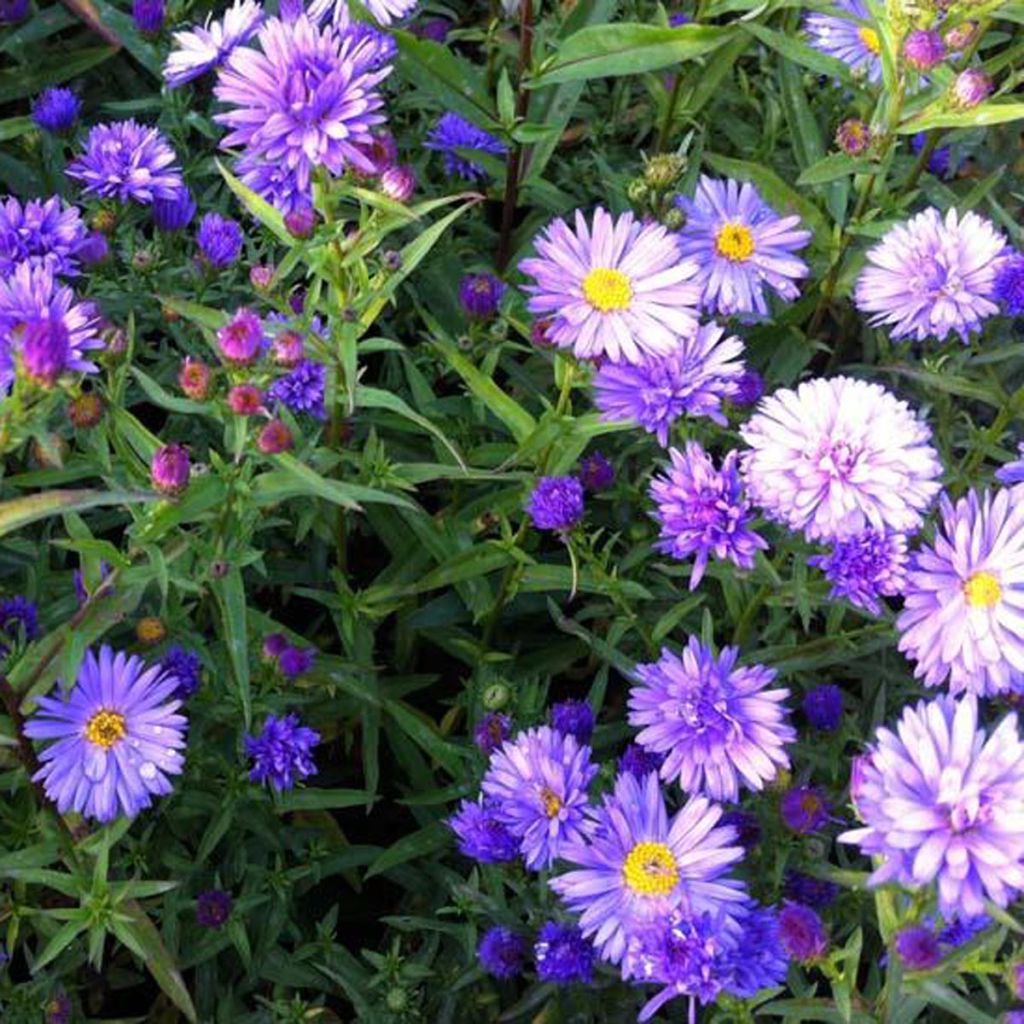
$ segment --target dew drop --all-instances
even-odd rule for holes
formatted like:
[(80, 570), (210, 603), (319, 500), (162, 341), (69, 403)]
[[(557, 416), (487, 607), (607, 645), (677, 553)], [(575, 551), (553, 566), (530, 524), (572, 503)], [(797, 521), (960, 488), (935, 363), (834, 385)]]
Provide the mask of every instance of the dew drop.
[(157, 769), (155, 764), (149, 761), (145, 761), (140, 765), (138, 770), (139, 774), (143, 779), (150, 780), (154, 779), (157, 773)]

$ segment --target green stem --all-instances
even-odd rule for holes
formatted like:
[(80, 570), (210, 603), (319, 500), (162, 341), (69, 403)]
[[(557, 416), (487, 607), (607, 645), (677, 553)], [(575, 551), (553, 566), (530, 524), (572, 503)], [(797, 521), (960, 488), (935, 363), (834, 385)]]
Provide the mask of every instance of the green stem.
[(674, 77), (673, 85), (667, 102), (665, 114), (659, 133), (656, 145), (656, 152), (662, 153), (666, 150), (682, 87), (683, 76), (681, 72), (677, 72)]

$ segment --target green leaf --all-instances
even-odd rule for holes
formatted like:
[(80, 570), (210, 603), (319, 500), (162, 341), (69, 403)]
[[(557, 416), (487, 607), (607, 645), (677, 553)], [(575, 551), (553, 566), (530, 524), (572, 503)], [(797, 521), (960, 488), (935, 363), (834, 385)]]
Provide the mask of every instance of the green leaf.
[(913, 134), (937, 128), (979, 128), (1024, 119), (1024, 103), (999, 99), (988, 102), (968, 110), (953, 110), (945, 109), (945, 101), (941, 100), (918, 115), (902, 123), (897, 129), (900, 134)]
[(797, 186), (819, 185), (856, 174), (877, 174), (882, 170), (879, 165), (866, 158), (849, 156), (844, 153), (832, 153), (808, 166), (799, 176), (796, 182)]
[(33, 964), (33, 973), (37, 972), (47, 965), (68, 948), (78, 935), (88, 927), (88, 922), (84, 916), (84, 912), (79, 911), (76, 917), (66, 922), (52, 937)]
[(66, 54), (54, 55), (50, 60), (0, 72), (0, 104), (6, 104), (24, 97), (35, 95), (46, 87), (58, 84), (79, 76), (114, 55), (118, 51), (108, 46), (79, 48), (73, 56)]
[(443, 822), (435, 822), (402, 838), (386, 850), (369, 866), (364, 877), (368, 879), (414, 859), (428, 856), (443, 849), (451, 843), (451, 832)]
[(456, 746), (445, 739), (431, 720), (426, 716), (406, 703), (398, 700), (389, 699), (384, 701), (384, 710), (407, 737), (449, 772), (453, 777), (457, 777), (464, 764), (465, 756), (463, 749)]
[(0, 142), (8, 141), (17, 138), (34, 130), (36, 126), (33, 120), (30, 116), (24, 116), (20, 117), (13, 117), (0, 120)]
[(356, 407), (387, 409), (413, 422), (436, 437), (448, 450), (461, 468), (465, 471), (466, 465), (458, 450), (442, 431), (432, 421), (416, 412), (398, 395), (381, 389), (359, 386), (356, 392)]
[(227, 574), (213, 582), (213, 590), (221, 617), (222, 635), (230, 660), (235, 685), (243, 711), (245, 729), (250, 729), (252, 716), (246, 597), (241, 571), (235, 566)]
[(922, 981), (921, 986), (923, 993), (929, 997), (931, 1003), (947, 1011), (968, 1024), (997, 1024), (1000, 1018), (983, 1012), (948, 986), (931, 979)]
[(73, 511), (79, 511), (104, 506), (132, 504), (162, 500), (156, 492), (82, 490), (53, 490), (0, 502), (0, 537), (38, 520)]
[(168, 296), (159, 296), (155, 296), (161, 304), (189, 321), (215, 332), (229, 322), (230, 317), (227, 312), (186, 300)]
[(140, 369), (133, 366), (130, 371), (136, 379), (146, 396), (154, 405), (175, 412), (185, 414), (199, 414), (212, 415), (214, 411), (212, 403), (200, 402), (172, 395), (168, 392), (158, 383)]
[(285, 226), (283, 215), (262, 197), (240, 181), (217, 158), (215, 162), (220, 173), (231, 190), (239, 199), (250, 214), (266, 227), (284, 244), (290, 247), (295, 244), (295, 240)]
[(535, 89), (558, 83), (636, 74), (663, 69), (711, 52), (732, 39), (734, 29), (686, 24), (678, 28), (667, 28), (637, 23), (612, 23), (583, 28), (561, 43), (552, 62), (543, 67), (540, 74), (526, 82), (528, 88)]
[(369, 806), (373, 801), (373, 795), (366, 791), (346, 789), (327, 789), (305, 788), (291, 790), (281, 794), (279, 802), (281, 811), (307, 811), (336, 809), (357, 806)]

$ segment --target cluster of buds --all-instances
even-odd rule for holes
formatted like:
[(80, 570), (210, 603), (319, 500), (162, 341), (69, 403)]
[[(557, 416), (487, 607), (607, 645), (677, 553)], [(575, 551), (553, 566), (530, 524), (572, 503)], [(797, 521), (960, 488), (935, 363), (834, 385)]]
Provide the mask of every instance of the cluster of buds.
[(659, 154), (646, 159), (643, 174), (632, 180), (627, 188), (627, 195), (637, 214), (643, 217), (650, 217), (660, 221), (672, 230), (677, 230), (683, 226), (684, 220), (683, 215), (676, 202), (678, 197), (674, 187), (687, 167), (686, 157), (678, 154)]

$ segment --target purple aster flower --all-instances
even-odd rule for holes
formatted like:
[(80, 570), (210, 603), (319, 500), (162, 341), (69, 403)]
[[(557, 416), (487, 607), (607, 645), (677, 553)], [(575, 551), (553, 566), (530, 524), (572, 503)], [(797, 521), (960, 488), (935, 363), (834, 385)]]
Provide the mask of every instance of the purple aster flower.
[(1015, 251), (1000, 263), (993, 282), (993, 296), (1007, 315), (1015, 317), (1024, 315), (1024, 253)]
[(862, 120), (858, 118), (849, 118), (840, 124), (835, 135), (835, 143), (841, 151), (850, 156), (862, 156), (868, 152), (874, 140), (870, 127)]
[(835, 541), (829, 554), (809, 557), (808, 564), (822, 569), (832, 586), (829, 597), (834, 600), (845, 598), (855, 605), (877, 615), (882, 611), (880, 596), (896, 596), (903, 591), (908, 556), (906, 536), (899, 534), (887, 533), (870, 528), (847, 538)]
[(576, 526), (582, 519), (584, 512), (584, 494), (582, 485), (577, 478), (569, 476), (540, 477), (535, 485), (526, 506), (526, 510), (537, 529), (555, 531), (564, 533)]
[(748, 406), (753, 404), (761, 398), (764, 392), (764, 379), (756, 370), (746, 369), (735, 382), (735, 390), (731, 397), (734, 404), (741, 406)]
[(738, 453), (730, 450), (718, 471), (711, 457), (698, 442), (689, 441), (683, 454), (673, 447), (668, 450), (672, 463), (667, 475), (653, 477), (649, 494), (658, 507), (652, 514), (661, 527), (656, 549), (680, 561), (695, 556), (690, 578), (690, 590), (694, 590), (702, 580), (709, 558), (728, 560), (742, 569), (752, 569), (757, 551), (767, 549), (767, 542), (747, 526), (751, 519), (750, 505), (743, 492), (737, 470)]
[(810, 231), (799, 228), (799, 216), (780, 217), (763, 200), (754, 185), (729, 179), (722, 182), (702, 175), (693, 199), (679, 198), (676, 203), (686, 216), (686, 223), (679, 235), (681, 256), (696, 260), (699, 267), (697, 282), (702, 290), (702, 305), (708, 311), (731, 315), (739, 313), (756, 313), (767, 317), (766, 286), (789, 302), (799, 296), (798, 282), (809, 274), (809, 267), (794, 253), (806, 246), (812, 236)]
[(177, 645), (172, 645), (167, 651), (160, 662), (166, 674), (177, 678), (178, 686), (174, 696), (183, 702), (194, 695), (199, 688), (202, 665), (201, 660), (197, 652), (189, 650)]
[(790, 902), (785, 904), (778, 916), (779, 934), (782, 947), (789, 956), (798, 961), (806, 963), (822, 958), (828, 950), (828, 936), (825, 927), (817, 913), (809, 907)]
[(276, 18), (267, 20), (257, 34), (263, 52), (248, 46), (235, 49), (219, 71), (214, 93), (221, 102), (233, 108), (214, 117), (232, 130), (221, 142), (222, 149), (242, 145), (250, 156), (264, 159), (294, 173), (299, 190), (308, 190), (314, 168), (321, 167), (338, 176), (350, 166), (371, 174), (374, 166), (361, 147), (373, 144), (372, 127), (385, 121), (380, 109), (384, 102), (376, 87), (390, 71), (389, 65), (369, 71), (365, 42), (329, 27), (318, 28), (304, 15), (289, 23)]
[(267, 394), (268, 398), (281, 403), (294, 413), (306, 413), (319, 420), (326, 420), (325, 399), (326, 367), (322, 364), (305, 358), (290, 373), (274, 382), (268, 390)]
[(893, 341), (912, 337), (919, 342), (932, 337), (942, 342), (955, 332), (966, 345), (972, 332), (980, 330), (983, 320), (999, 311), (993, 299), (995, 276), (1008, 240), (990, 221), (970, 211), (960, 217), (955, 209), (948, 210), (944, 219), (933, 206), (903, 224), (895, 225), (867, 255), (868, 264), (862, 271), (856, 283), (855, 300), (859, 309), (871, 315), (871, 326), (887, 326)]
[(563, 219), (557, 219), (533, 240), (537, 256), (522, 261), (518, 268), (537, 282), (526, 286), (528, 310), (551, 320), (545, 331), (546, 342), (564, 348), (572, 347), (577, 358), (591, 359), (603, 356), (614, 362), (642, 363), (647, 356), (666, 356), (678, 350), (680, 337), (693, 335), (698, 323), (696, 308), (701, 290), (693, 280), (699, 270), (695, 262), (681, 259), (678, 237), (659, 224), (641, 224), (628, 212), (615, 219), (601, 207), (595, 210), (592, 229), (581, 211), (576, 211), (574, 232)]
[(236, 311), (229, 322), (217, 331), (218, 346), (223, 357), (230, 363), (241, 366), (252, 365), (260, 356), (268, 343), (262, 322), (256, 313), (244, 307)]
[(175, 164), (176, 156), (168, 141), (157, 128), (148, 128), (130, 119), (94, 126), (89, 132), (84, 151), (68, 165), (66, 172), (68, 176), (83, 183), (83, 190), (86, 194), (122, 202), (133, 201), (147, 205), (157, 198), (172, 198), (185, 186), (179, 169)]
[(538, 978), (542, 981), (563, 985), (579, 982), (587, 984), (592, 980), (594, 948), (583, 936), (579, 928), (574, 925), (548, 921), (540, 927), (534, 947), (534, 955)]
[(585, 490), (596, 493), (611, 488), (615, 480), (615, 472), (611, 463), (603, 453), (596, 451), (580, 459), (579, 479)]
[(599, 767), (591, 763), (591, 750), (571, 736), (564, 735), (544, 726), (520, 733), (493, 754), (481, 787), (484, 794), (494, 802), (496, 817), (519, 841), (527, 868), (538, 869), (549, 867), (567, 842), (582, 840), (586, 826), (587, 790)]
[(927, 72), (947, 57), (946, 48), (942, 34), (937, 30), (916, 29), (909, 32), (903, 43), (903, 55), (908, 64), (919, 72)]
[(764, 989), (784, 984), (790, 959), (781, 944), (778, 911), (772, 907), (755, 907), (739, 920), (743, 936), (726, 952), (725, 991), (742, 999), (751, 998)]
[(744, 369), (742, 358), (743, 342), (735, 336), (724, 337), (725, 330), (714, 322), (699, 326), (696, 332), (678, 339), (676, 348), (667, 355), (650, 356), (636, 365), (607, 363), (601, 366), (594, 380), (595, 402), (605, 421), (635, 420), (649, 433), (655, 434), (663, 447), (667, 446), (671, 427), (682, 415), (706, 416), (723, 427), (727, 422), (721, 408), (723, 400), (734, 396)]
[(1009, 1011), (1001, 1018), (1000, 1024), (1024, 1024), (1024, 1009), (1020, 1009)]
[(407, 16), (416, 7), (419, 0), (365, 0), (365, 6), (378, 22), (387, 26), (394, 20), (399, 20)]
[(81, 108), (81, 101), (71, 89), (62, 87), (47, 88), (37, 97), (32, 106), (32, 119), (39, 128), (56, 135), (66, 135), (74, 126), (78, 120)]
[[(946, 178), (955, 172), (952, 163), (952, 152), (949, 146), (934, 148), (928, 159), (927, 168), (930, 173), (939, 178)], [(911, 145), (914, 153), (918, 154), (922, 152), (927, 142), (928, 135), (925, 131), (912, 136)]]
[(912, 410), (880, 385), (842, 376), (830, 379), (816, 378), (800, 384), (796, 390), (780, 389), (759, 403), (756, 413), (739, 431), (751, 449), (741, 456), (741, 467), (750, 498), (771, 518), (805, 534), (809, 540), (847, 538), (869, 527), (906, 534), (918, 530), (925, 512), (939, 490), (942, 467), (930, 442), (931, 430)]
[(62, 322), (46, 319), (25, 323), (20, 336), (20, 351), (22, 367), (27, 378), (44, 388), (51, 388), (67, 368), (70, 351), (67, 329)]
[[(24, 19), (28, 14), (30, 5), (29, 0), (0, 0), (0, 24), (14, 24)], [(69, 1003), (69, 1014), (70, 1012), (70, 1001)]]
[(521, 935), (501, 926), (493, 926), (482, 936), (477, 949), (477, 957), (480, 964), (488, 973), (497, 978), (505, 980), (519, 976), (524, 970), (529, 949), (526, 939)]
[(196, 904), (196, 920), (199, 925), (205, 928), (215, 930), (221, 928), (229, 919), (233, 906), (233, 901), (230, 893), (217, 889), (202, 892), (198, 894)]
[(301, 187), (294, 171), (279, 163), (275, 163), (244, 153), (237, 161), (235, 170), (241, 181), (281, 212), (286, 220), (286, 227), (292, 230), (291, 224), (296, 216), (306, 217), (312, 214), (315, 226), (315, 216), (312, 212), (312, 186)]
[(820, 731), (831, 732), (837, 729), (842, 719), (843, 709), (842, 692), (836, 684), (824, 684), (807, 691), (802, 705), (805, 716), (812, 727)]
[(0, 202), (0, 277), (9, 277), (20, 264), (26, 263), (32, 268), (43, 268), (56, 277), (72, 276), (78, 273), (79, 254), (87, 235), (87, 229), (77, 208), (64, 203), (58, 195), (45, 200), (28, 200), (23, 205), (16, 197), (8, 197)]
[(489, 712), (482, 717), (475, 728), (473, 734), (474, 744), (486, 755), (490, 755), (508, 739), (511, 731), (511, 719), (506, 715), (499, 712)]
[(287, 645), (281, 653), (278, 659), (278, 664), (283, 676), (288, 679), (296, 678), (308, 672), (312, 667), (315, 661), (316, 651), (310, 648), (303, 648)]
[(896, 954), (906, 969), (913, 970), (928, 970), (934, 967), (940, 962), (942, 955), (937, 936), (929, 927), (913, 925), (901, 929), (896, 933), (893, 944)]
[(0, 657), (5, 657), (10, 651), (9, 643), (16, 645), (21, 642), (30, 642), (38, 638), (40, 631), (38, 623), (38, 608), (35, 602), (19, 595), (9, 598), (0, 599)]
[(995, 476), (1002, 484), (1014, 484), (1024, 482), (1024, 442), (1018, 443), (1018, 450), (1019, 458), (1005, 464), (996, 471)]
[(519, 853), (519, 841), (499, 818), (497, 807), (493, 802), (484, 800), (481, 796), (477, 801), (463, 800), (457, 812), (448, 819), (448, 825), (455, 834), (460, 853), (481, 863), (503, 863), (515, 860)]
[(443, 156), (445, 172), (450, 176), (479, 181), (485, 180), (490, 176), (484, 167), (470, 159), (461, 155), (460, 150), (472, 150), (502, 158), (507, 150), (506, 144), (452, 111), (441, 116), (424, 144), (424, 148), (440, 152)]
[(588, 743), (593, 733), (595, 725), (595, 715), (589, 703), (583, 700), (567, 700), (551, 706), (551, 724), (552, 728), (562, 733), (573, 736), (581, 743)]
[(398, 202), (405, 203), (412, 197), (417, 186), (417, 179), (415, 170), (407, 164), (388, 168), (382, 174), (378, 182), (378, 189), (386, 196)]
[[(154, 225), (160, 230), (166, 232), (172, 232), (181, 231), (190, 224), (196, 212), (197, 206), (190, 189), (183, 187), (170, 198), (160, 198), (155, 200), (152, 207), (152, 217)], [(217, 214), (210, 214), (206, 217), (217, 217)]]
[(940, 944), (948, 945), (955, 948), (963, 945), (972, 940), (993, 925), (992, 919), (986, 914), (957, 918), (944, 925), (940, 931), (938, 937)]
[(963, 109), (970, 109), (982, 103), (991, 93), (994, 87), (992, 79), (986, 72), (979, 68), (971, 67), (959, 72), (952, 83), (949, 94), (954, 106)]
[(103, 263), (109, 258), (110, 248), (105, 235), (98, 231), (90, 231), (85, 236), (77, 252), (77, 256), (83, 264), (92, 267)]
[(170, 88), (176, 88), (220, 66), (237, 46), (248, 41), (256, 31), (263, 18), (262, 5), (256, 0), (237, 0), (228, 8), (221, 20), (212, 20), (209, 14), (205, 25), (173, 33), (174, 46), (167, 58), (163, 71), (165, 81)]
[(162, 494), (174, 497), (181, 494), (187, 487), (190, 479), (191, 465), (187, 447), (177, 443), (172, 443), (156, 449), (151, 458), (150, 473), (152, 486)]
[(864, 0), (834, 0), (832, 13), (812, 12), (804, 20), (804, 30), (808, 33), (810, 46), (847, 64), (855, 74), (863, 75), (874, 85), (882, 80), (881, 43), (877, 30), (871, 25), (871, 13)]
[(641, 781), (651, 772), (659, 772), (664, 760), (664, 755), (651, 752), (636, 743), (629, 743), (619, 758), (617, 764), (619, 774), (629, 773)]
[(459, 300), (463, 309), (470, 318), (478, 320), (485, 320), (495, 316), (506, 290), (506, 285), (494, 275), (489, 273), (478, 273), (465, 276), (459, 284)]
[(820, 790), (810, 786), (798, 786), (787, 790), (783, 795), (780, 802), (780, 815), (786, 827), (797, 834), (806, 835), (820, 830), (829, 820), (829, 809)]
[(318, 769), (312, 757), (312, 750), (320, 741), (320, 733), (301, 724), (297, 714), (289, 714), (282, 718), (272, 715), (268, 716), (259, 736), (246, 735), (245, 740), (245, 753), (254, 760), (249, 775), (250, 781), (258, 783), (268, 782), (274, 789), (280, 791), (292, 789), (297, 781), (318, 774)]
[(738, 647), (725, 647), (717, 657), (695, 637), (691, 637), (681, 657), (664, 648), (659, 662), (635, 665), (636, 684), (630, 689), (628, 718), (631, 725), (641, 729), (636, 739), (645, 749), (668, 754), (660, 772), (663, 779), (676, 779), (686, 793), (704, 793), (714, 799), (737, 802), (741, 782), (755, 792), (776, 777), (778, 768), (790, 767), (784, 747), (796, 739), (784, 702), (789, 695), (788, 688), (766, 689), (775, 680), (776, 671), (760, 665), (737, 667)]
[(853, 762), (850, 799), (864, 827), (843, 833), (838, 840), (858, 845), (864, 855), (878, 858), (869, 885), (896, 883), (912, 889), (937, 883), (939, 907), (944, 914), (981, 915), (987, 899), (1004, 908), (1024, 884), (1024, 746), (1019, 738), (1016, 714), (1008, 714), (989, 737), (978, 726), (977, 698), (971, 693), (958, 701), (947, 697), (905, 708), (896, 732), (879, 727), (874, 747)]
[(104, 823), (122, 814), (131, 819), (150, 806), (154, 797), (170, 793), (173, 789), (167, 776), (183, 772), (186, 718), (177, 713), (181, 702), (172, 698), (178, 682), (159, 666), (147, 666), (140, 658), (115, 652), (106, 645), (97, 653), (86, 651), (75, 686), (65, 689), (61, 698), (45, 696), (37, 698), (37, 710), (25, 724), (25, 735), (36, 740), (54, 740), (39, 754), (42, 766), (32, 779), (43, 782), (46, 793), (62, 814), (72, 810)]
[(901, 636), (898, 648), (917, 663), (914, 675), (933, 687), (948, 681), (950, 693), (973, 692), (983, 696), (1021, 689), (1024, 676), (1024, 484), (981, 495), (972, 490), (954, 506), (945, 494), (941, 501), (942, 522), (931, 545), (925, 545), (913, 555), (904, 592), (904, 609), (896, 623)]
[(603, 797), (603, 806), (593, 812), (595, 827), (589, 839), (562, 844), (559, 857), (577, 867), (551, 880), (549, 885), (578, 916), (583, 935), (591, 939), (602, 958), (618, 965), (623, 959), (630, 939), (679, 909), (690, 915), (718, 911), (729, 904), (741, 904), (746, 898), (741, 883), (723, 876), (743, 855), (732, 829), (718, 826), (722, 810), (702, 797), (694, 797), (670, 821), (656, 773), (641, 780), (626, 772), (616, 779), (614, 794)]
[(792, 870), (787, 870), (784, 883), (784, 895), (788, 900), (818, 909), (827, 907), (834, 903), (840, 892), (840, 886), (830, 881)]
[(156, 35), (160, 33), (164, 25), (165, 11), (164, 0), (133, 0), (132, 10), (134, 23), (139, 32), (146, 35)]
[(200, 222), (196, 239), (202, 258), (213, 268), (223, 268), (235, 262), (241, 253), (244, 237), (241, 227), (237, 222), (213, 212), (204, 215)]

